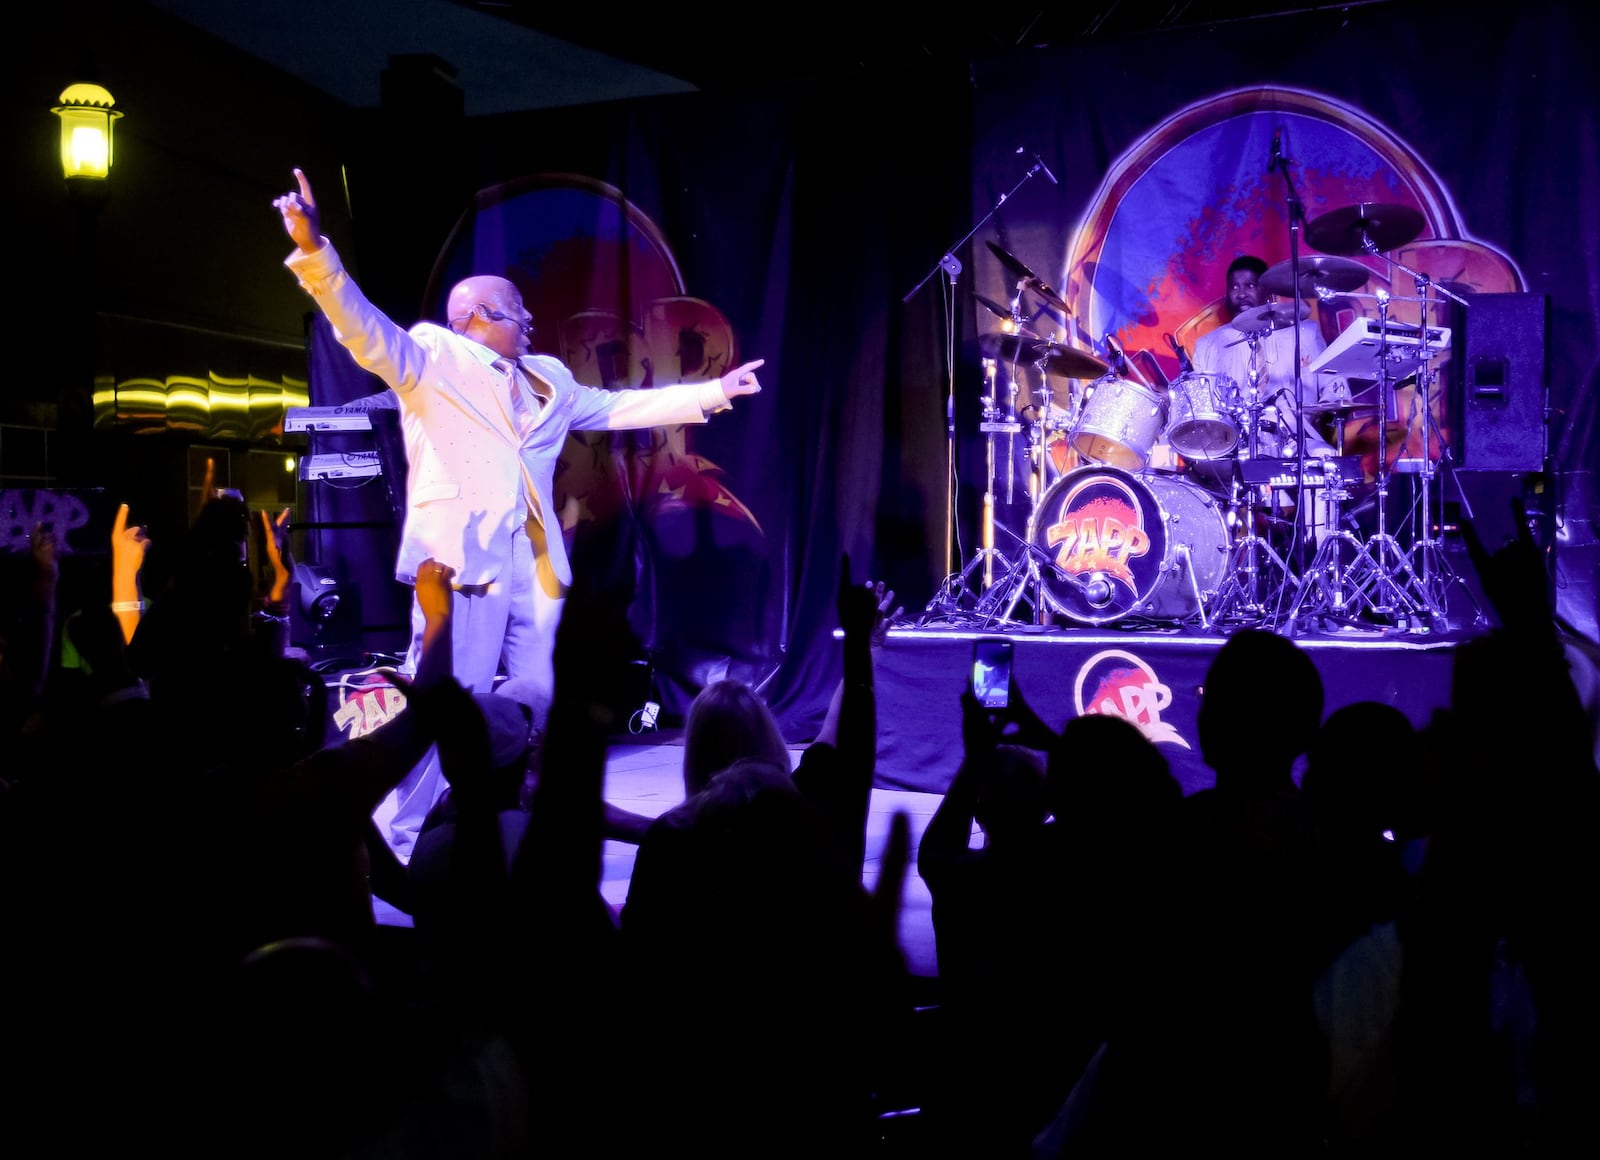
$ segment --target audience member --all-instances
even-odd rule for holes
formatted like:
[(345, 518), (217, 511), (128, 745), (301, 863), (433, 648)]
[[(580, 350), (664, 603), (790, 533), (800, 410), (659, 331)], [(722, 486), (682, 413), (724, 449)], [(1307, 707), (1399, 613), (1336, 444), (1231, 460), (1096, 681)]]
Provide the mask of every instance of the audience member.
[[(653, 821), (640, 844), (620, 924), (630, 967), (682, 1002), (691, 1027), (674, 1041), (672, 1065), (641, 1078), (648, 1119), (665, 1139), (703, 1155), (811, 1155), (822, 1149), (862, 1150), (874, 1134), (873, 1093), (888, 1034), (909, 1014), (902, 961), (893, 932), (862, 883), (864, 834), (875, 749), (871, 646), (887, 603), (882, 585), (852, 585), (844, 561), (838, 604), (845, 638), (844, 679), (824, 730), (791, 774), (787, 753), (760, 700), (719, 688), (690, 711), (693, 759), (685, 765), (686, 799)], [(742, 754), (706, 731), (731, 704), (749, 714), (740, 733), (750, 746)], [(896, 872), (880, 878), (878, 892), (900, 889)], [(758, 986), (755, 996), (742, 993), (741, 981)], [(710, 766), (729, 757), (732, 763), (707, 775)]]
[[(1241, 629), (1224, 641), (1206, 672), (1197, 726), (1202, 755), (1216, 774), (1216, 784), (1179, 802), (1170, 845), (1182, 882), (1144, 916), (1153, 930), (1146, 950), (1169, 969), (1162, 986), (1147, 988), (1140, 1006), (1124, 1005), (1103, 1046), (1070, 1096), (1051, 1136), (1058, 1155), (1102, 1156), (1198, 1147), (1251, 1156), (1297, 1157), (1319, 1154), (1326, 1075), (1326, 1050), (1312, 1006), (1312, 986), (1326, 959), (1316, 831), (1294, 781), (1294, 764), (1310, 745), (1321, 720), (1324, 689), (1310, 656), (1292, 640), (1261, 629)], [(1261, 712), (1261, 688), (1274, 690), (1273, 713)]]
[(1411, 920), (1415, 888), (1406, 857), (1424, 835), (1420, 799), (1422, 746), (1411, 721), (1396, 707), (1380, 701), (1360, 701), (1330, 713), (1308, 751), (1301, 792), (1314, 808), (1325, 860), (1322, 896), (1328, 900), (1331, 958), (1312, 988), (1317, 1020), (1328, 1045), (1326, 1144), (1335, 1156), (1367, 1155), (1378, 1142), (1392, 1138), (1394, 1113), (1400, 1094), (1395, 1032), (1404, 955), (1403, 939)]
[[(964, 745), (962, 762), (922, 835), (917, 857), (918, 872), (930, 894), (939, 979), (938, 1054), (965, 1065), (935, 1070), (926, 1109), (929, 1134), (950, 1144), (952, 1154), (1025, 1155), (1027, 1144), (1066, 1091), (1054, 1089), (1062, 1020), (1072, 1015), (1060, 998), (1067, 926), (1057, 882), (1044, 866), (1042, 833), (1047, 816), (1044, 753), (1026, 746), (1001, 742), (1006, 710), (987, 710), (965, 685), (960, 694)], [(1021, 689), (1013, 680), (1011, 698), (1021, 701)], [(981, 831), (981, 842), (974, 847), (974, 825)]]

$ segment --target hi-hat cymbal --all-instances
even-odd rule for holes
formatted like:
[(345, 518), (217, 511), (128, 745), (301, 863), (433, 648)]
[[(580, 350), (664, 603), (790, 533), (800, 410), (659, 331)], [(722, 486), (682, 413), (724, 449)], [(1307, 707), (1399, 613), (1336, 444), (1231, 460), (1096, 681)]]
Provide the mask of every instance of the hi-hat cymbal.
[(1284, 261), (1269, 268), (1261, 277), (1258, 284), (1261, 290), (1272, 294), (1310, 299), (1318, 297), (1319, 289), (1337, 293), (1352, 291), (1365, 284), (1371, 273), (1365, 265), (1345, 258), (1313, 255), (1299, 258), (1299, 293), (1294, 295), (1295, 280), (1292, 261)]
[(1034, 339), (1007, 333), (990, 333), (979, 336), (979, 348), (982, 356), (1022, 364), (1036, 364), (1042, 361), (1045, 374), (1069, 379), (1090, 379), (1102, 377), (1108, 370), (1107, 365), (1091, 354), (1060, 342)]
[(1258, 331), (1267, 331), (1292, 325), (1295, 321), (1309, 318), (1310, 311), (1304, 302), (1278, 302), (1264, 304), (1242, 312), (1231, 322), (1235, 329), (1247, 334)]
[(1032, 290), (1047, 303), (1065, 314), (1069, 313), (1067, 304), (1054, 289), (1034, 274), (1032, 270), (1014, 256), (990, 239), (986, 244), (1002, 265), (1012, 272), (1025, 287)]
[(1305, 236), (1309, 245), (1325, 254), (1350, 255), (1394, 250), (1419, 237), (1425, 221), (1420, 211), (1408, 206), (1393, 204), (1360, 203), (1322, 214), (1307, 224)]

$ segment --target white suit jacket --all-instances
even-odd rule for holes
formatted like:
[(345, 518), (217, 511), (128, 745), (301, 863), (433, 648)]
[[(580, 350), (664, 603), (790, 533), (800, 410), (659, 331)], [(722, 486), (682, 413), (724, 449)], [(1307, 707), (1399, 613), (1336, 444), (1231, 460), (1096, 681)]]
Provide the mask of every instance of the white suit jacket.
[(600, 390), (580, 384), (557, 357), (535, 354), (523, 356), (521, 366), (541, 383), (548, 399), (526, 437), (519, 435), (512, 407), (513, 376), (495, 365), (501, 357), (483, 345), (428, 321), (403, 330), (375, 308), (350, 278), (332, 245), (325, 240), (321, 249), (309, 255), (296, 250), (284, 262), (330, 322), (337, 338), (359, 365), (381, 378), (397, 395), (408, 462), (407, 508), (396, 564), (396, 579), (413, 584), (418, 566), (430, 556), (454, 568), (460, 585), (482, 585), (494, 580), (511, 560), (513, 535), (529, 512), (545, 521), (549, 560), (559, 581), (571, 585), (571, 570), (553, 502), (553, 474), (566, 437), (570, 430), (629, 429), (700, 423), (730, 404), (718, 380), (645, 389)]

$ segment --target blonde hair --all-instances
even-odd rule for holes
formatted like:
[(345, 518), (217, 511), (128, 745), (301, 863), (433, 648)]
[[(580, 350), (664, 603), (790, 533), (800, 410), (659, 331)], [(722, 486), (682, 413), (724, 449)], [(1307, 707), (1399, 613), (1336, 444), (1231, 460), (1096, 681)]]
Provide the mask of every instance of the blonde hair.
[(773, 762), (786, 770), (792, 769), (789, 749), (767, 704), (743, 681), (725, 677), (706, 686), (693, 700), (686, 716), (683, 773), (686, 794), (692, 795), (702, 790), (714, 775), (741, 759), (752, 758)]

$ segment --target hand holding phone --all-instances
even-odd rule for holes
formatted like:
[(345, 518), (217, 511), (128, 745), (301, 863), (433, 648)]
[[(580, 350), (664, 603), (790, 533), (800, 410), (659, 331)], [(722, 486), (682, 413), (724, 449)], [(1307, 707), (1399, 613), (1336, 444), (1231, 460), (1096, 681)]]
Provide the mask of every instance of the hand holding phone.
[(984, 708), (999, 709), (1008, 707), (1011, 680), (1013, 645), (1009, 640), (979, 638), (974, 641), (971, 674), (971, 690), (976, 699)]

